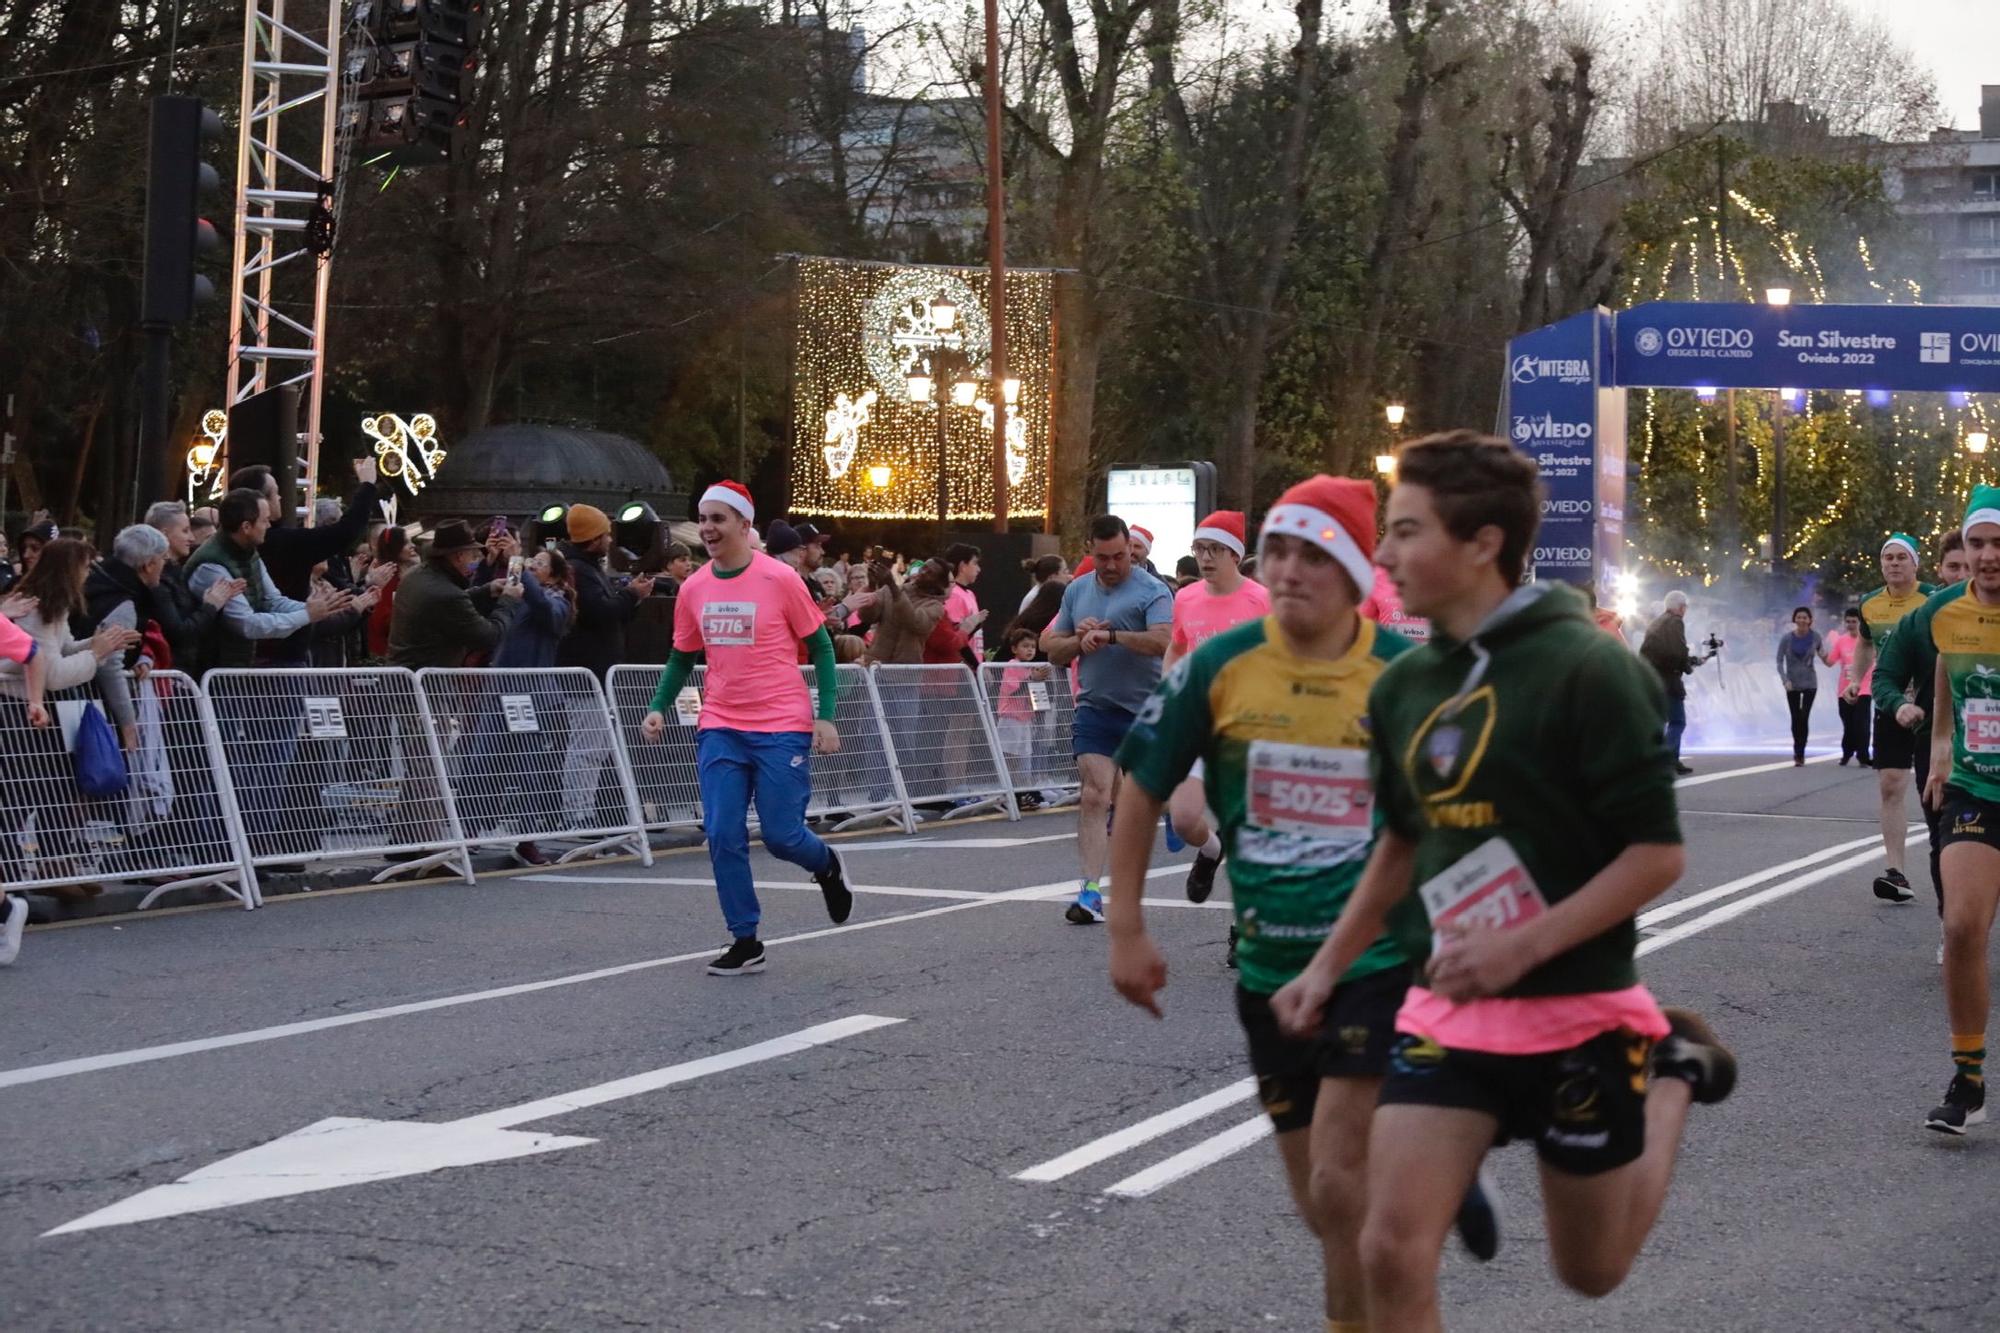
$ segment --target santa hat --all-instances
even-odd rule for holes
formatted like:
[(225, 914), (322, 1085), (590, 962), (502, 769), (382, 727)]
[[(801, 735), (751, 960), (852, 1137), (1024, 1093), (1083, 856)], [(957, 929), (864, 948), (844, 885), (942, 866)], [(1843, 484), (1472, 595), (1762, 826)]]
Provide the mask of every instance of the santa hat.
[(1891, 546), (1901, 546), (1909, 553), (1913, 560), (1921, 560), (1916, 540), (1907, 534), (1899, 532), (1893, 532), (1885, 541), (1881, 549), (1885, 551)]
[(1246, 520), (1244, 514), (1238, 511), (1217, 511), (1204, 519), (1193, 534), (1193, 541), (1210, 541), (1231, 550), (1240, 558), (1246, 554)]
[(1128, 530), (1130, 535), (1141, 539), (1149, 552), (1155, 544), (1155, 540), (1151, 531), (1142, 526), (1136, 525), (1131, 525)]
[(1960, 532), (1965, 533), (1978, 523), (2000, 523), (2000, 488), (1983, 484), (1973, 487)]
[(1357, 596), (1364, 596), (1374, 586), (1372, 558), (1376, 531), (1376, 493), (1374, 483), (1353, 478), (1337, 478), (1321, 474), (1299, 483), (1287, 490), (1265, 516), (1259, 541), (1274, 535), (1302, 538), (1332, 555), (1353, 580)]
[(712, 485), (702, 494), (699, 504), (719, 503), (727, 506), (739, 513), (747, 520), (755, 520), (754, 503), (749, 490), (742, 484), (724, 479)]

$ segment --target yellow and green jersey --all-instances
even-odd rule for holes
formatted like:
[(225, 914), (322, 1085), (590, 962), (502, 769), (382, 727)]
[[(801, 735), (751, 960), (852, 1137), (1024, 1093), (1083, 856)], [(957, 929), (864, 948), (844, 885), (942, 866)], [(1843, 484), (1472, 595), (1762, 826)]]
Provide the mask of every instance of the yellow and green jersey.
[(1923, 636), (1943, 661), (1950, 688), (1954, 721), (1953, 762), (1949, 785), (1977, 799), (2000, 804), (2000, 607), (1982, 603), (1961, 583), (1933, 596), (1907, 622), (1904, 633)]
[[(1860, 601), (1861, 637), (1873, 646), (1878, 660), (1892, 638), (1896, 626), (1920, 607), (1938, 590), (1937, 586), (1918, 583), (1907, 594), (1897, 594), (1885, 586), (1868, 594)], [(1887, 704), (1878, 696), (1875, 701), (1876, 709), (1885, 709)]]
[[(1267, 616), (1212, 637), (1176, 664), (1146, 704), (1119, 751), (1118, 763), (1143, 790), (1164, 801), (1202, 760), (1208, 801), (1219, 822), (1239, 934), (1239, 979), (1245, 990), (1268, 995), (1296, 976), (1324, 942), (1341, 914), (1372, 848), (1377, 823), (1369, 763), (1368, 693), (1388, 662), (1413, 645), (1364, 618), (1351, 650), (1335, 661), (1304, 658), (1289, 652), (1273, 620)], [(1392, 932), (1371, 946), (1342, 979), (1368, 975), (1409, 961)], [(1399, 911), (1423, 912), (1412, 894)]]

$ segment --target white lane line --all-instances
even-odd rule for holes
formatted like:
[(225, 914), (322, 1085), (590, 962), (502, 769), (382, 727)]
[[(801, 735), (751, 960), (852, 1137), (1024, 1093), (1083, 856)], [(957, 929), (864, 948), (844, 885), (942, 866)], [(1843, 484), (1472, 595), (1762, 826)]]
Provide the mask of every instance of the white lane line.
[[(608, 876), (583, 873), (574, 875), (556, 874), (515, 875), (509, 878), (519, 881), (568, 884), (664, 885), (713, 888), (713, 880), (690, 877)], [(861, 894), (970, 901), (1005, 895), (1012, 891), (977, 891), (896, 886), (850, 884), (851, 891)], [(1188, 907), (1229, 911), (1231, 901), (1225, 897), (1194, 904), (1185, 898), (1142, 898), (1142, 905), (1150, 907)], [(756, 881), (758, 891), (819, 891), (816, 883), (791, 881)], [(1178, 865), (1156, 868), (1148, 878), (1178, 869)], [(1007, 901), (1031, 901), (1008, 897)]]
[[(1636, 954), (1643, 956), (1872, 861), (1878, 836), (1829, 847), (1813, 854), (1745, 876), (1639, 916), (1640, 926), (1669, 918), (1783, 875), (1814, 866), (1810, 873), (1727, 904), (1640, 942)], [(1016, 1175), (1013, 1179), (1042, 1183), (1059, 1179), (1208, 1115), (1254, 1091), (1254, 1080), (1245, 1080), (1082, 1146), (1073, 1152)], [(1108, 1187), (1103, 1193), (1125, 1198), (1141, 1198), (1245, 1149), (1271, 1133), (1268, 1116), (1261, 1116), (1202, 1140), (1179, 1153)], [(1817, 863), (1864, 845), (1871, 849), (1822, 866)], [(1910, 835), (1910, 847), (1928, 839), (1927, 831)]]
[(1126, 1198), (1142, 1198), (1241, 1151), (1271, 1135), (1274, 1129), (1268, 1116), (1260, 1112), (1257, 1116), (1113, 1184), (1103, 1192), (1107, 1195)]
[[(592, 884), (664, 886), (714, 888), (714, 880), (705, 878), (539, 874), (512, 877), (521, 881), (569, 885)], [(988, 898), (994, 894), (963, 890), (849, 884), (849, 888), (857, 894), (968, 901)], [(756, 881), (754, 886), (758, 891), (799, 890), (819, 891), (817, 883), (788, 881)]]
[(1254, 1078), (1244, 1078), (1221, 1089), (1089, 1142), (1069, 1152), (1016, 1174), (1012, 1179), (1036, 1183), (1048, 1183), (1061, 1179), (1176, 1130), (1254, 1095), (1257, 1086)]
[(1695, 809), (1681, 806), (1679, 813), (1682, 817), (1691, 815), (1722, 818), (1858, 824), (1876, 824), (1876, 816), (1816, 816), (1774, 812), (1763, 812)]
[[(1789, 760), (1752, 766), (1709, 774), (1702, 774), (1678, 779), (1675, 784), (1676, 788), (1690, 788), (1737, 777), (1781, 771), (1794, 768), (1795, 764)], [(1833, 762), (1838, 756), (1832, 753), (1809, 757), (1805, 762), (1809, 765)]]
[[(1636, 953), (1643, 956), (1678, 941), (1742, 916), (1764, 905), (1784, 898), (1875, 860), (1878, 853), (1871, 850), (1816, 869), (1810, 873), (1741, 898), (1642, 941)], [(1914, 847), (1928, 839), (1928, 831), (1911, 835), (1907, 845)]]
[(1675, 900), (1641, 913), (1638, 918), (1638, 926), (1644, 928), (1656, 922), (1670, 919), (1722, 898), (1727, 897), (1779, 876), (1802, 870), (1839, 855), (1880, 843), (1879, 833), (1820, 849), (1806, 856), (1775, 866), (1766, 868), (1715, 887)]
[(921, 837), (867, 842), (841, 842), (834, 844), (843, 854), (850, 851), (969, 850), (996, 850), (1043, 844), (1074, 839), (1076, 835), (1071, 831), (1059, 834), (1030, 837), (978, 837), (962, 839)]
[[(583, 984), (715, 957), (715, 946), (700, 950), (501, 987), (208, 1037), (125, 1050), (0, 1071), (0, 1089), (258, 1043)], [(1075, 892), (1076, 880), (1066, 879), (935, 907), (798, 933), (765, 941), (767, 945), (798, 943), (960, 912), (996, 902), (1065, 898)], [(1182, 866), (1156, 868), (1148, 877), (1181, 872)]]

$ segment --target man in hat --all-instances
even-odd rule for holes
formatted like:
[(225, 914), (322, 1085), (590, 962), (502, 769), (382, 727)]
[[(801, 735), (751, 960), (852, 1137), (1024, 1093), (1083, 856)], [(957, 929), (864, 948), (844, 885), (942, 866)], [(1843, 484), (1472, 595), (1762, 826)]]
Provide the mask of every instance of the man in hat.
[[(845, 922), (853, 902), (838, 855), (804, 825), (811, 789), (810, 755), (838, 752), (835, 724), (838, 678), (832, 642), (797, 571), (750, 546), (755, 509), (748, 489), (726, 480), (707, 489), (698, 503), (698, 525), (711, 562), (691, 574), (677, 598), (674, 650), (641, 729), (644, 740), (659, 741), (666, 733), (666, 715), (689, 678), (697, 652), (705, 654), (707, 667), (696, 746), (704, 825), (719, 900), (733, 943), (707, 967), (709, 975), (737, 977), (764, 970), (767, 952), (757, 936), (761, 918), (749, 857), (747, 816), (754, 802), (765, 849), (815, 876), (832, 922)], [(816, 710), (798, 666), (800, 644), (805, 643), (817, 680)]]
[(799, 567), (809, 576), (824, 566), (828, 544), (831, 540), (832, 534), (809, 522), (794, 525), (800, 541), (801, 562)]
[[(1873, 893), (1880, 900), (1901, 904), (1915, 897), (1906, 875), (1907, 802), (1922, 716), (1906, 710), (1901, 716), (1885, 710), (1891, 700), (1909, 709), (1893, 688), (1887, 697), (1875, 696), (1874, 764), (1878, 774), (1879, 820), (1887, 868), (1873, 880)], [(1879, 558), (1884, 585), (1860, 599), (1861, 639), (1856, 651), (1853, 676), (1873, 678), (1875, 663), (1890, 641), (1899, 622), (1923, 604), (1937, 589), (1919, 581), (1919, 553), (1915, 538), (1896, 531), (1883, 542)]]
[[(1623, 1283), (1665, 1201), (1691, 1104), (1720, 1102), (1734, 1089), (1736, 1061), (1696, 1013), (1661, 1008), (1637, 977), (1637, 912), (1678, 880), (1685, 865), (1659, 689), (1645, 664), (1594, 626), (1582, 596), (1559, 582), (1522, 583), (1538, 525), (1542, 492), (1534, 460), (1497, 438), (1463, 430), (1404, 445), (1376, 561), (1390, 573), (1408, 610), (1429, 620), (1431, 641), (1404, 653), (1373, 685), (1366, 703), (1376, 831), (1366, 866), (1320, 952), (1270, 1000), (1280, 1027), (1297, 1037), (1319, 1032), (1342, 979), (1391, 932), (1419, 971), (1402, 1004), (1369, 1139), (1362, 1270), (1369, 1330), (1391, 1333), (1442, 1327), (1436, 1273), (1461, 1198), (1494, 1145), (1517, 1137), (1535, 1143), (1550, 1251), (1558, 1278), (1580, 1293), (1602, 1297)], [(1298, 818), (1297, 803), (1252, 789), (1276, 813)], [(1425, 915), (1401, 911), (1414, 895)]]
[(1985, 1120), (1983, 1063), (1989, 1004), (1988, 944), (2000, 891), (2000, 696), (1993, 683), (2000, 674), (2000, 488), (1982, 485), (1974, 487), (1961, 527), (1971, 578), (1935, 595), (1896, 628), (1890, 652), (1919, 639), (1933, 658), (1934, 701), (1929, 739), (1932, 749), (1925, 803), (1940, 811), (1944, 897), (1944, 979), (1954, 1073), (1943, 1100), (1925, 1119), (1926, 1128), (1957, 1136)]
[(413, 670), (429, 667), (463, 668), (473, 654), (491, 654), (512, 624), (522, 605), (523, 589), (516, 583), (504, 583), (497, 595), (486, 585), (474, 586), (471, 579), (482, 558), (482, 548), (465, 522), (451, 521), (436, 530), (426, 562), (403, 578), (395, 600), (389, 640), (390, 661)]
[[(641, 574), (622, 586), (615, 584), (605, 566), (613, 543), (611, 519), (601, 510), (588, 504), (576, 504), (567, 511), (568, 540), (560, 549), (569, 563), (577, 587), (572, 627), (557, 648), (557, 666), (587, 668), (603, 683), (611, 667), (626, 661), (626, 632), (642, 601), (653, 594), (654, 578)], [(610, 755), (612, 739), (604, 712), (583, 695), (571, 697), (569, 737), (565, 751), (564, 815), (576, 827), (591, 827), (600, 822), (596, 813), (605, 764)]]
[[(1369, 690), (1411, 643), (1361, 617), (1356, 609), (1371, 587), (1376, 503), (1373, 482), (1321, 475), (1289, 488), (1263, 521), (1260, 550), (1271, 594), (1255, 608), (1202, 606), (1189, 617), (1179, 603), (1210, 586), (1194, 584), (1176, 600), (1177, 664), (1152, 696), (1118, 753), (1126, 778), (1112, 834), (1111, 974), (1126, 1000), (1156, 1014), (1167, 965), (1144, 929), (1141, 905), (1155, 827), (1163, 804), (1186, 788), (1197, 765), (1205, 763), (1209, 797), (1229, 844), (1234, 913), (1243, 937), (1236, 1007), (1294, 1200), (1323, 1249), (1327, 1327), (1342, 1333), (1365, 1326), (1359, 1252), (1370, 1119), (1389, 1063), (1397, 1013), (1412, 978), (1409, 954), (1395, 935), (1385, 934), (1347, 968), (1313, 1034), (1301, 1038), (1279, 1031), (1270, 997), (1312, 960), (1354, 889), (1375, 834), (1367, 755)], [(1242, 552), (1243, 515), (1224, 511), (1202, 521), (1194, 546), (1222, 549), (1231, 573)], [(1474, 1184), (1462, 1221), (1468, 1245), (1488, 1259), (1499, 1243), (1490, 1205)], [(1218, 561), (1212, 548), (1200, 556), (1207, 573)], [(1422, 920), (1413, 900), (1398, 910)]]
[[(1239, 511), (1218, 511), (1203, 519), (1193, 536), (1192, 550), (1201, 578), (1174, 595), (1173, 632), (1163, 665), (1166, 671), (1207, 640), (1248, 621), (1259, 619), (1270, 612), (1272, 602), (1264, 586), (1243, 577), (1239, 568), (1245, 552), (1246, 517)], [(1168, 800), (1168, 815), (1178, 836), (1198, 851), (1184, 888), (1190, 901), (1202, 903), (1211, 895), (1223, 854), (1222, 842), (1208, 821), (1209, 800), (1203, 784), (1203, 765), (1198, 759)], [(1236, 933), (1232, 930), (1229, 963), (1234, 966)]]

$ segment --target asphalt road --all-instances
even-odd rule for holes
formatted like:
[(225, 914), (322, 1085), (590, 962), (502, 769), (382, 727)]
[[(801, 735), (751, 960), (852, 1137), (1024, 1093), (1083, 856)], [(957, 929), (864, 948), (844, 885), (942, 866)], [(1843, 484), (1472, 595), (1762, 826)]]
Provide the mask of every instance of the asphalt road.
[[(700, 965), (726, 941), (700, 852), (579, 870), (273, 900), (264, 912), (197, 911), (31, 932), (19, 964), (0, 975), (0, 1325), (24, 1329), (1318, 1330), (1316, 1250), (1290, 1211), (1274, 1149), (1259, 1138), (1222, 958), (1226, 913), (1182, 901), (1178, 863), (1153, 880), (1149, 916), (1172, 966), (1164, 1023), (1123, 1006), (1107, 987), (1102, 930), (1065, 925), (1074, 815), (843, 840), (859, 901), (848, 925), (831, 929), (805, 875), (759, 857), (771, 966), (757, 978), (710, 979)], [(1446, 1318), (1460, 1329), (1969, 1329), (2000, 1326), (2000, 1267), (1985, 1240), (1999, 1221), (2000, 1127), (1954, 1142), (1918, 1126), (1949, 1076), (1930, 901), (1885, 908), (1871, 896), (1874, 775), (1824, 763), (1760, 771), (1773, 757), (1701, 756), (1702, 781), (1682, 789), (1691, 870), (1649, 924), (1643, 972), (1657, 995), (1707, 1013), (1744, 1064), (1735, 1098), (1694, 1115), (1673, 1197), (1631, 1281), (1599, 1303), (1565, 1295), (1549, 1274), (1529, 1149), (1496, 1154), (1508, 1211), (1505, 1252), (1489, 1267), (1447, 1257)]]

